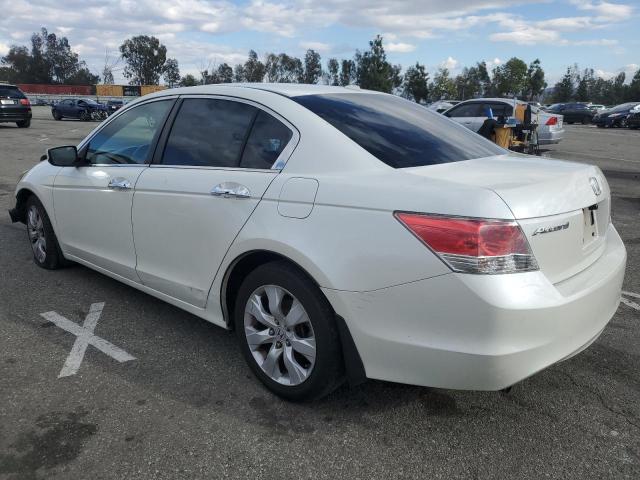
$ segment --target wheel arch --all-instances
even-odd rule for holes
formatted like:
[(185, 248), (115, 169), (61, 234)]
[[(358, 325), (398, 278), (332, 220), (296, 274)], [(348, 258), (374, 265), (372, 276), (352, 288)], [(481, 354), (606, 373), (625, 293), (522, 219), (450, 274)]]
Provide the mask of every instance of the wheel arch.
[(294, 267), (319, 288), (321, 293), (331, 307), (334, 314), (340, 340), (346, 376), (350, 385), (357, 385), (364, 382), (367, 378), (363, 363), (345, 319), (336, 313), (334, 307), (321, 290), (320, 285), (310, 273), (298, 263), (283, 254), (268, 250), (257, 249), (248, 251), (241, 254), (232, 261), (227, 268), (221, 284), (220, 298), (223, 317), (229, 329), (234, 329), (233, 312), (239, 287), (246, 275), (259, 266), (274, 261), (283, 261)]
[(9, 211), (13, 223), (17, 222), (26, 223), (26, 204), (29, 197), (33, 195), (37, 198), (46, 210), (42, 201), (40, 200), (35, 192), (29, 188), (23, 187), (17, 192), (16, 197), (16, 206)]

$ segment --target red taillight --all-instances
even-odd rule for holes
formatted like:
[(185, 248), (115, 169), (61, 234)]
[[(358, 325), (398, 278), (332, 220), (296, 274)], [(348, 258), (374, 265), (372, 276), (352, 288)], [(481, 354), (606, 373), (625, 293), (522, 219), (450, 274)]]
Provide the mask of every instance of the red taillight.
[(26, 106), (30, 106), (30, 104), (29, 100), (25, 98), (26, 99), (20, 99), (20, 104)]
[(558, 118), (554, 116), (552, 116), (546, 121), (545, 125), (551, 126), (553, 125), (557, 125), (558, 123)]
[(510, 221), (470, 218), (464, 218), (396, 212), (394, 216), (417, 237), (437, 254), (455, 271), (470, 273), (509, 273), (534, 270), (538, 268), (524, 233), (515, 221)]

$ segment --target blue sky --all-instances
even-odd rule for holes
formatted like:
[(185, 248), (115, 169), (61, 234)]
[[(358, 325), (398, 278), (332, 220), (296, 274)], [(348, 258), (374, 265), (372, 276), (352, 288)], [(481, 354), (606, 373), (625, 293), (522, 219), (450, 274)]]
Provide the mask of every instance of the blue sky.
[[(632, 72), (640, 68), (640, 2), (636, 0), (395, 0), (110, 0), (0, 0), (0, 54), (4, 54), (11, 44), (27, 44), (31, 33), (43, 26), (54, 32), (68, 37), (72, 46), (95, 72), (99, 73), (107, 56), (112, 63), (117, 56), (117, 47), (128, 37), (141, 34), (157, 35), (168, 48), (168, 55), (178, 59), (182, 73), (194, 73), (223, 62), (234, 64), (242, 61), (250, 48), (262, 55), (282, 52), (302, 56), (308, 47), (320, 52), (325, 62), (329, 57), (350, 58), (356, 49), (365, 49), (376, 33), (384, 36), (389, 59), (406, 67), (418, 61), (426, 65), (431, 74), (440, 66), (447, 66), (455, 74), (463, 67), (484, 59), (492, 66), (516, 55), (528, 62), (540, 57), (550, 84), (558, 79), (569, 64), (576, 62), (581, 67), (592, 67), (604, 78), (622, 71)], [(115, 79), (123, 80), (117, 69)]]

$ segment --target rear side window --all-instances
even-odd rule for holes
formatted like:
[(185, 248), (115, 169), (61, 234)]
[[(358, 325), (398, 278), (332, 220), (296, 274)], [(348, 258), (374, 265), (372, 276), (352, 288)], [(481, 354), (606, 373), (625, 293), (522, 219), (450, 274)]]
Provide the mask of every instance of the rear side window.
[(292, 137), (292, 131), (280, 121), (263, 111), (259, 111), (250, 134), (241, 159), (240, 167), (246, 168), (265, 169), (270, 169)]
[(291, 99), (315, 113), (381, 161), (394, 168), (414, 167), (453, 162), (496, 155), (504, 155), (506, 151), (486, 139), (438, 113), (433, 112), (417, 104), (392, 95), (356, 93), (339, 93), (341, 94), (299, 96)]
[(185, 99), (175, 119), (165, 147), (162, 163), (168, 165), (200, 166), (217, 167), (238, 167), (242, 150), (254, 118), (258, 111), (255, 107), (244, 103), (215, 99)]
[(491, 108), (494, 117), (502, 116), (507, 117), (513, 115), (513, 106), (502, 102), (493, 102), (489, 103), (484, 103), (484, 110), (488, 112), (488, 108)]
[(0, 97), (3, 98), (22, 99), (26, 98), (25, 96), (19, 88), (11, 86), (4, 86), (0, 85)]
[(483, 110), (481, 103), (470, 103), (455, 107), (446, 113), (446, 117), (478, 117), (485, 116)]

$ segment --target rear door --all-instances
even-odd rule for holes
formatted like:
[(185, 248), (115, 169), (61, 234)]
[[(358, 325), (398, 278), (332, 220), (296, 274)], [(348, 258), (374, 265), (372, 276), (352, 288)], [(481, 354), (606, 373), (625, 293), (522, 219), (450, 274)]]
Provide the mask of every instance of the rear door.
[(151, 167), (142, 173), (137, 183), (133, 205), (133, 228), (137, 257), (137, 272), (142, 282), (149, 287), (195, 306), (204, 307), (214, 277), (230, 245), (258, 204), (267, 188), (280, 171), (271, 167), (288, 157), (299, 137), (294, 128), (273, 112), (268, 112), (249, 102), (228, 98), (195, 96), (183, 98), (171, 126), (164, 135)]

